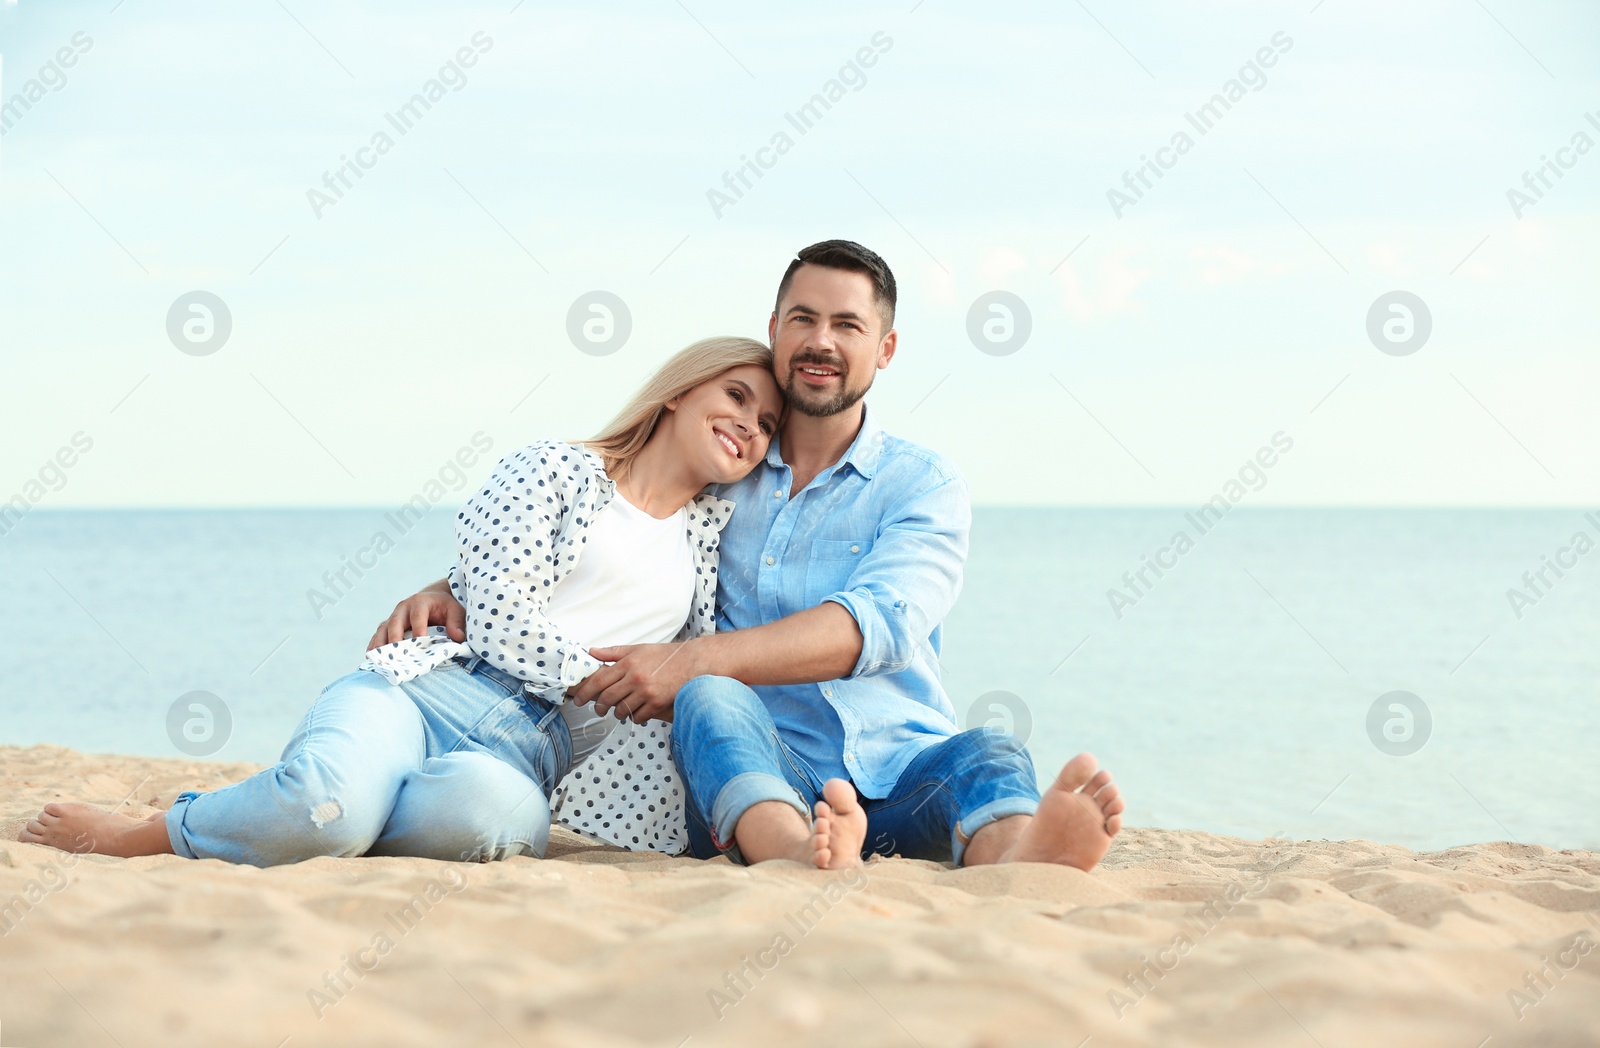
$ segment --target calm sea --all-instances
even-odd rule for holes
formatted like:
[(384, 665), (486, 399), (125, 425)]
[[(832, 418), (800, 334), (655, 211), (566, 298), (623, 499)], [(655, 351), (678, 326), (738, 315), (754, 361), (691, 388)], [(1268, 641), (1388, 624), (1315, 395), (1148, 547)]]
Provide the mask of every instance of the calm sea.
[[(965, 591), (946, 625), (943, 659), (948, 692), (967, 723), (1004, 723), (1026, 736), (1043, 778), (1077, 750), (1092, 750), (1123, 784), (1132, 823), (1245, 835), (1369, 839), (1427, 849), (1495, 839), (1600, 850), (1600, 702), (1600, 552), (1577, 554), (1574, 535), (1600, 540), (1600, 526), (1579, 510), (1237, 510), (1203, 533), (1184, 510), (977, 510)], [(35, 510), (0, 540), (0, 626), (8, 640), (0, 667), (0, 744), (56, 743), (84, 750), (167, 756), (213, 749), (225, 729), (187, 712), (195, 691), (215, 696), (230, 723), (214, 758), (270, 762), (322, 686), (354, 667), (374, 626), (401, 597), (448, 569), (452, 513), (439, 507), (406, 532), (382, 510), (80, 512)], [(196, 740), (169, 731), (169, 712), (177, 703)], [(393, 548), (370, 549), (381, 532)]]

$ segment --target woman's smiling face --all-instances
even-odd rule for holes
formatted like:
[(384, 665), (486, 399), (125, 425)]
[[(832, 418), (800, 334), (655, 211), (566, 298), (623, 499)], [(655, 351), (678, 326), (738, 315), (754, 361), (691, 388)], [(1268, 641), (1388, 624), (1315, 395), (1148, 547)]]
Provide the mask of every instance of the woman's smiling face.
[(674, 440), (679, 454), (687, 461), (703, 466), (705, 475), (722, 484), (744, 478), (765, 456), (778, 427), (785, 401), (770, 370), (751, 364), (737, 366), (697, 386), (666, 405), (675, 414)]

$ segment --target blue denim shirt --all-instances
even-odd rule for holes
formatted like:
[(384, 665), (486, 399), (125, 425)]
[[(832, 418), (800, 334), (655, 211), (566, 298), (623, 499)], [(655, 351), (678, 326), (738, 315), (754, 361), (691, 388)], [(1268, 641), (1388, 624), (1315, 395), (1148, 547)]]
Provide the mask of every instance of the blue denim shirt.
[(739, 482), (706, 489), (736, 505), (722, 533), (717, 625), (718, 631), (758, 626), (834, 600), (855, 617), (864, 640), (861, 655), (849, 677), (820, 683), (755, 687), (788, 744), (822, 778), (850, 778), (867, 798), (887, 797), (903, 769), (921, 750), (958, 732), (955, 713), (940, 681), (941, 623), (960, 593), (972, 519), (966, 481), (949, 461), (931, 450), (882, 432), (863, 404), (863, 425), (843, 457), (790, 499), (793, 476), (774, 437), (764, 462)]

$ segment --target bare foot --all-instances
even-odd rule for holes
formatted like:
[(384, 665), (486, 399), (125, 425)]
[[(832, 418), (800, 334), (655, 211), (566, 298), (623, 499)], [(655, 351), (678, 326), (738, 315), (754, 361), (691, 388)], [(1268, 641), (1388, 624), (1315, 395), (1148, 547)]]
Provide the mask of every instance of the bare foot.
[(173, 853), (164, 821), (165, 812), (157, 812), (143, 820), (76, 802), (49, 803), (19, 834), (18, 841), (39, 844), (74, 853), (93, 853), (124, 857)]
[(1042, 797), (1036, 813), (998, 861), (1005, 862), (1049, 862), (1068, 865), (1087, 871), (1092, 869), (1106, 854), (1115, 835), (1120, 831), (1125, 804), (1108, 771), (1097, 770), (1097, 761), (1091, 754), (1081, 753), (1068, 762)]
[(830, 870), (843, 869), (862, 865), (861, 852), (867, 829), (867, 817), (857, 798), (853, 785), (846, 780), (835, 778), (825, 782), (823, 792), (824, 800), (816, 802), (812, 829), (810, 861), (819, 869)]

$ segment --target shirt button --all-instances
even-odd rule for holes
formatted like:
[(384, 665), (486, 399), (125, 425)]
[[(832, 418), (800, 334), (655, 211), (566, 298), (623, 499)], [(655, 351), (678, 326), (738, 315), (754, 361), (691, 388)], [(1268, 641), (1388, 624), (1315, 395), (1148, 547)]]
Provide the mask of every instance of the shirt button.
[(773, 565), (776, 559), (770, 556), (766, 558), (766, 563), (769, 565)]
[(849, 548), (851, 553), (859, 553), (860, 549), (859, 545), (853, 545)]
[(782, 490), (775, 490), (773, 494), (773, 498), (782, 498)]
[(831, 689), (825, 689), (824, 693), (825, 697), (832, 697), (832, 693)]

